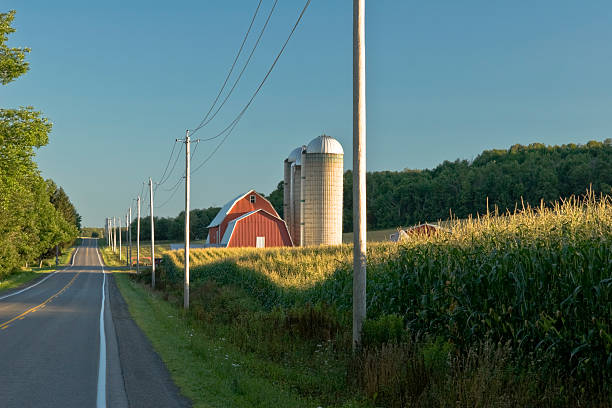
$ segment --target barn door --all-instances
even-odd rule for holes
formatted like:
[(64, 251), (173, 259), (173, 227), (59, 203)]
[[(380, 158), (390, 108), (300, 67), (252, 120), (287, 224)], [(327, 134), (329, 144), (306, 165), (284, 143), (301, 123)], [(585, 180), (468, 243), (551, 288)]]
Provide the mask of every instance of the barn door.
[(265, 237), (256, 237), (256, 247), (259, 248), (265, 248)]

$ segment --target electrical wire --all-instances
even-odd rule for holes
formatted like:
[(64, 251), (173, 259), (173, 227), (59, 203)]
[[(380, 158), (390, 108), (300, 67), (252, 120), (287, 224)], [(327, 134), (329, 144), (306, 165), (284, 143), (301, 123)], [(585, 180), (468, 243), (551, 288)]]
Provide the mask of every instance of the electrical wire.
[(249, 101), (235, 119), (222, 131), (213, 137), (207, 139), (203, 139), (200, 141), (212, 140), (226, 133), (228, 133), (225, 136), (207, 158), (194, 169), (191, 172), (192, 175), (205, 165), (213, 156), (227, 139), (234, 129), (239, 121), (250, 106), (255, 98), (262, 88), (286, 47), (294, 33), (310, 3), (312, 0), (307, 0), (305, 5), (287, 38), (268, 71)]
[(163, 180), (165, 176), (172, 158), (175, 150), (176, 144), (176, 140), (174, 144), (173, 142), (173, 145), (171, 153), (165, 168), (162, 174), (159, 179), (159, 180)]
[(155, 208), (158, 209), (163, 207), (170, 202), (175, 195), (176, 193), (179, 189), (180, 183), (181, 180), (179, 178), (179, 182), (177, 182), (173, 188), (174, 190), (171, 194), (169, 198), (161, 204), (159, 205), (155, 205)]
[(243, 75), (255, 52), (266, 29), (277, 4), (278, 0), (275, 0), (271, 9), (264, 24), (254, 45), (242, 69), (230, 90), (222, 102), (211, 117), (206, 121), (200, 124), (197, 128), (192, 131), (192, 134), (212, 121), (216, 116), (232, 94)]
[(245, 34), (240, 47), (235, 57), (231, 67), (227, 75), (223, 84), (211, 106), (203, 119), (194, 131), (196, 131), (203, 126), (203, 124), (207, 119), (210, 114), (214, 108), (227, 84), (232, 73), (245, 45), (259, 10), (263, 0), (259, 0), (259, 2), (252, 18), (250, 24), (246, 33)]
[(143, 181), (142, 184), (141, 191), (139, 197), (142, 197), (144, 190), (145, 181)]
[(165, 189), (167, 188), (162, 188), (163, 191), (171, 191), (175, 189), (178, 184), (184, 179), (184, 175), (183, 177), (182, 175), (172, 187)]
[(196, 157), (197, 148), (199, 145), (200, 139), (196, 139), (198, 140), (193, 141), (193, 143), (197, 143), (196, 144), (191, 154), (190, 160), (193, 161), (194, 157)]
[(172, 175), (179, 159), (183, 148), (183, 146), (181, 146), (181, 148), (178, 153), (172, 167), (170, 171), (167, 175), (166, 178), (157, 183), (156, 182), (155, 190), (156, 192), (158, 187), (166, 183), (168, 180)]

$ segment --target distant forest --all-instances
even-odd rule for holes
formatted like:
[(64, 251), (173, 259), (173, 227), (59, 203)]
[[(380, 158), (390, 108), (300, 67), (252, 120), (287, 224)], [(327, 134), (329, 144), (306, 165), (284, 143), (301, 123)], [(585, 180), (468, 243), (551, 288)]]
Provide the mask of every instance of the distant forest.
[[(521, 206), (521, 197), (525, 204), (538, 205), (541, 200), (549, 202), (574, 195), (584, 194), (590, 185), (595, 193), (612, 194), (612, 139), (607, 139), (603, 142), (591, 141), (584, 145), (570, 144), (559, 146), (549, 146), (539, 143), (534, 143), (527, 146), (515, 145), (506, 150), (488, 150), (483, 152), (472, 161), (465, 160), (445, 161), (434, 169), (369, 172), (367, 176), (367, 206), (368, 228), (374, 230), (399, 227), (449, 218), (451, 211), (454, 217), (463, 218), (473, 215), (486, 213), (487, 197), (491, 211), (497, 206), (500, 211), (514, 211), (516, 206)], [(156, 218), (156, 240), (182, 240), (184, 232), (184, 211), (176, 218)], [(207, 235), (206, 227), (219, 210), (219, 206), (191, 211), (191, 239), (205, 239)], [(352, 171), (344, 173), (343, 231), (352, 232)], [(268, 197), (280, 215), (283, 216), (283, 181)], [(150, 239), (149, 219), (143, 217), (141, 227), (142, 239)], [(135, 221), (132, 226), (134, 234), (136, 229)]]
[[(607, 139), (603, 142), (591, 141), (584, 145), (570, 144), (559, 146), (549, 146), (539, 143), (534, 143), (527, 146), (515, 145), (506, 150), (492, 150), (484, 151), (472, 161), (465, 160), (445, 161), (434, 169), (369, 172), (367, 176), (367, 214), (368, 228), (374, 230), (407, 226), (422, 222), (429, 222), (449, 218), (450, 213), (459, 218), (486, 213), (486, 204), (488, 196), (490, 210), (496, 206), (502, 211), (508, 210), (513, 211), (516, 205), (521, 205), (521, 196), (526, 204), (538, 205), (542, 199), (547, 202), (571, 196), (584, 194), (591, 184), (596, 193), (612, 194), (612, 139)], [(344, 176), (343, 230), (350, 233), (353, 229), (352, 214), (352, 171), (347, 171)], [(277, 210), (282, 215), (283, 187), (282, 181), (269, 197)]]

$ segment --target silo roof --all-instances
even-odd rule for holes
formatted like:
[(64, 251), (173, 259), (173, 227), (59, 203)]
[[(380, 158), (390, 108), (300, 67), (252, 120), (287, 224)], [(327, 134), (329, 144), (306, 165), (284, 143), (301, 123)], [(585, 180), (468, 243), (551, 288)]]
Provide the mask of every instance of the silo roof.
[(302, 165), (301, 161), (302, 155), (300, 154), (302, 153), (298, 154), (296, 159), (295, 159), (291, 165), (292, 166), (300, 166)]
[(326, 135), (322, 135), (317, 137), (310, 142), (307, 147), (307, 153), (315, 153), (338, 154), (344, 154), (343, 148), (339, 142), (335, 138)]
[(288, 162), (290, 163), (294, 162), (299, 158), (301, 158), (301, 155), (303, 147), (297, 147), (290, 153), (287, 159)]

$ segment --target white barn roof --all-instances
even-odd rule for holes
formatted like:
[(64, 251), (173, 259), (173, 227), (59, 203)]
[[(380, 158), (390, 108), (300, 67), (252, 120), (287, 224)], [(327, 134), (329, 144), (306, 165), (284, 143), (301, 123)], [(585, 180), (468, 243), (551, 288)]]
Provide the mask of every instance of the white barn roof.
[(222, 207), (215, 217), (208, 226), (207, 228), (215, 227), (221, 224), (227, 215), (238, 201), (254, 191), (255, 190), (250, 190), (245, 193), (240, 195), (229, 201)]

